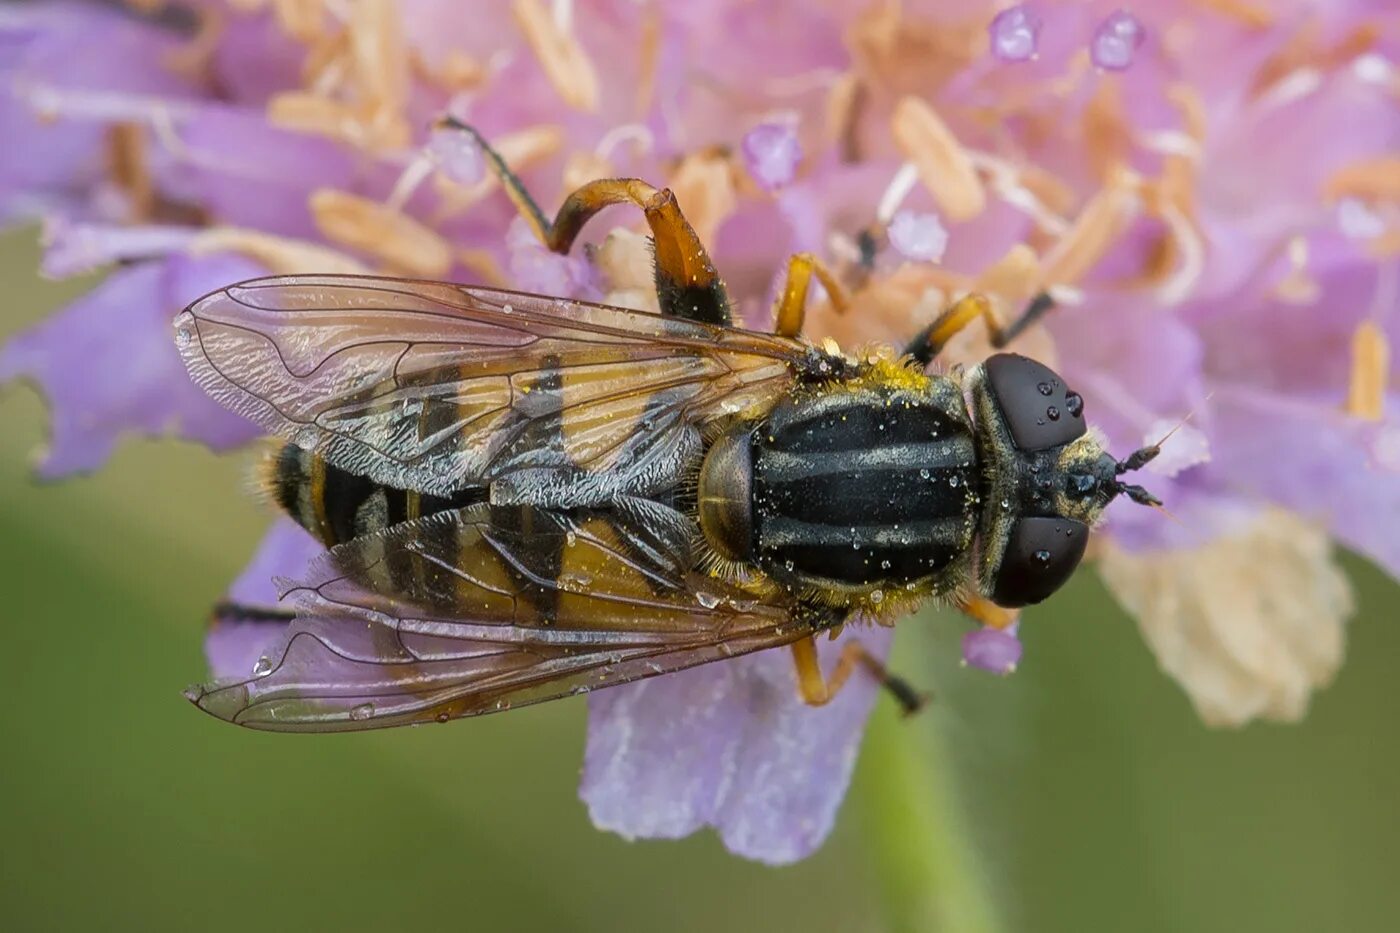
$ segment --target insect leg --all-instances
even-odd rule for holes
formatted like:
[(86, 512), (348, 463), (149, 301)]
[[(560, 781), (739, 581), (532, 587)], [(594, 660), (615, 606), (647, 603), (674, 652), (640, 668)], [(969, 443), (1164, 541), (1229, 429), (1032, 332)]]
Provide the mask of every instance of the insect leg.
[(956, 602), (960, 611), (982, 625), (1000, 629), (1005, 628), (1018, 619), (1018, 613), (1001, 607), (983, 597), (975, 595), (966, 595), (958, 598)]
[(439, 121), (439, 128), (467, 133), (480, 148), (487, 165), (542, 243), (555, 252), (566, 254), (587, 221), (607, 206), (628, 202), (642, 209), (653, 236), (655, 280), (662, 313), (705, 323), (727, 326), (731, 321), (729, 296), (705, 248), (680, 209), (670, 189), (657, 189), (640, 179), (626, 178), (599, 179), (585, 184), (567, 197), (553, 221), (549, 221), (509, 166), (475, 129), (449, 116)]
[(955, 335), (978, 318), (985, 322), (993, 346), (1000, 349), (1054, 308), (1054, 301), (1047, 292), (1041, 292), (1034, 297), (1023, 311), (1009, 324), (1003, 327), (986, 296), (975, 293), (967, 294), (948, 308), (906, 346), (905, 353), (911, 356), (922, 365), (928, 365)]
[(830, 677), (825, 677), (819, 667), (814, 636), (808, 636), (791, 645), (797, 673), (799, 688), (803, 701), (812, 706), (824, 706), (838, 694), (858, 665), (878, 680), (882, 687), (889, 691), (906, 715), (916, 712), (927, 702), (928, 696), (916, 690), (901, 678), (890, 673), (881, 662), (867, 651), (858, 641), (851, 640), (847, 642)]
[(844, 290), (835, 276), (818, 258), (809, 253), (803, 252), (790, 256), (784, 286), (774, 306), (775, 333), (781, 336), (796, 337), (801, 333), (805, 314), (806, 301), (811, 277), (815, 275), (827, 292), (833, 306), (838, 313), (844, 313), (848, 303)]

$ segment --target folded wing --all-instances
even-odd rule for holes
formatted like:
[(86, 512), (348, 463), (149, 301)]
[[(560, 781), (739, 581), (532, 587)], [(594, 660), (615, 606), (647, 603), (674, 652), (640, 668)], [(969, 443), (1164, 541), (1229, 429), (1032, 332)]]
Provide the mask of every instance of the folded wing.
[(400, 525), (381, 535), (366, 536), (333, 549), (289, 595), (300, 610), (281, 643), (257, 662), (245, 678), (192, 688), (188, 695), (198, 707), (230, 722), (267, 730), (340, 731), (439, 721), (485, 713), (639, 679), (790, 642), (812, 632), (812, 624), (793, 619), (785, 607), (757, 602), (749, 595), (689, 569), (691, 560), (676, 535), (650, 532), (617, 512), (558, 513), (531, 507), (494, 507), (483, 504)]
[(808, 350), (798, 341), (612, 307), (474, 287), (387, 278), (346, 276), (295, 276), (260, 279), (229, 287), (202, 298), (176, 318), (176, 342), (194, 379), (219, 401), (336, 465), (384, 484), (442, 495), (524, 471), (535, 484), (564, 483), (583, 474), (595, 476), (591, 502), (645, 487), (648, 480), (674, 472), (676, 458), (697, 444), (696, 426), (723, 414), (767, 408), (787, 389)]

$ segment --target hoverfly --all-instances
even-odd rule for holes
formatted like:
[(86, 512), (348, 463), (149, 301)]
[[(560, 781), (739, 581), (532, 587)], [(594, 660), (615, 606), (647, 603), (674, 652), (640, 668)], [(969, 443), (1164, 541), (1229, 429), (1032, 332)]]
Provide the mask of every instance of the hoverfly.
[(835, 302), (845, 301), (835, 277), (809, 254), (792, 257), (771, 335), (732, 327), (725, 287), (671, 193), (632, 179), (595, 180), (570, 195), (550, 223), (492, 148), (469, 127), (451, 120), (450, 128), (472, 135), (515, 204), (549, 248), (566, 253), (586, 221), (608, 204), (630, 203), (642, 208), (653, 236), (660, 314), (502, 290), (390, 278), (320, 275), (265, 278), (227, 287), (195, 302), (175, 319), (176, 341), (193, 378), (215, 398), (285, 439), (265, 476), (275, 501), (330, 549), (287, 595), (296, 610), (280, 643), (245, 678), (191, 688), (191, 701), (220, 718), (259, 729), (328, 731), (444, 721), (606, 687), (771, 647), (791, 645), (804, 700), (824, 704), (861, 660), (909, 703), (909, 691), (854, 648), (827, 681), (817, 665), (814, 639), (860, 617), (889, 624), (931, 596), (950, 599), (976, 617), (1041, 601), (1065, 582), (1083, 556), (1090, 527), (1117, 494), (1156, 505), (1149, 493), (1118, 478), (1156, 456), (1155, 446), (1118, 461), (1086, 430), (1082, 400), (1047, 366), (1002, 352), (963, 374), (925, 371), (953, 332), (981, 318), (999, 346), (1050, 308), (1043, 299), (1003, 330), (985, 299), (973, 294), (955, 303), (901, 353), (882, 347), (855, 357), (799, 336), (809, 281), (815, 274)]

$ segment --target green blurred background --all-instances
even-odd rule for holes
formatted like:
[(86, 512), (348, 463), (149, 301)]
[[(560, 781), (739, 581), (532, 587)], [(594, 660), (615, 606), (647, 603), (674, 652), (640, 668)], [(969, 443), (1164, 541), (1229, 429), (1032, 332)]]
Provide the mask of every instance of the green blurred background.
[[(296, 738), (225, 728), (189, 708), (178, 691), (202, 672), (202, 618), (251, 552), (268, 517), (246, 494), (246, 461), (175, 443), (128, 442), (99, 475), (43, 487), (30, 480), (28, 462), (45, 437), (45, 407), (27, 386), (0, 392), (0, 604), (6, 701), (0, 705), (0, 915), (4, 929), (660, 930), (783, 929), (860, 931), (975, 928), (980, 888), (1006, 929), (1044, 931), (1395, 930), (1400, 916), (1396, 657), (1400, 657), (1396, 585), (1359, 559), (1346, 562), (1359, 594), (1345, 668), (1302, 724), (1213, 733), (1204, 728), (1091, 572), (1082, 574), (1028, 625), (1028, 663), (1007, 681), (956, 667), (958, 622), (934, 615), (902, 624), (894, 665), (938, 692), (938, 703), (916, 720), (898, 723), (889, 704), (880, 706), (835, 833), (816, 857), (786, 869), (765, 868), (730, 856), (709, 833), (678, 842), (628, 842), (592, 829), (575, 790), (584, 741), (584, 702), (559, 702), (442, 729)], [(38, 282), (33, 230), (0, 236), (1, 337), (36, 319), (83, 285)]]

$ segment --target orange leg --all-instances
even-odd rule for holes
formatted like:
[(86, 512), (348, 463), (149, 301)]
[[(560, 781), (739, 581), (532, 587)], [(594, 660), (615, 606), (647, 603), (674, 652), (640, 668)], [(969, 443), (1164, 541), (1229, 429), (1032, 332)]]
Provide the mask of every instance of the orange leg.
[(801, 335), (810, 280), (814, 274), (827, 292), (833, 306), (838, 313), (843, 313), (849, 304), (844, 290), (834, 274), (814, 255), (803, 252), (790, 257), (784, 286), (774, 306), (775, 333), (781, 336), (794, 337)]
[(983, 597), (975, 595), (958, 597), (957, 607), (965, 614), (982, 625), (1000, 629), (1006, 628), (1019, 618), (1019, 612), (1003, 608)]
[(439, 121), (439, 127), (468, 134), (480, 149), (489, 168), (541, 242), (554, 252), (567, 253), (585, 224), (605, 207), (626, 202), (642, 209), (652, 233), (655, 250), (654, 271), (660, 306), (664, 314), (727, 327), (731, 320), (729, 296), (705, 248), (680, 209), (672, 192), (633, 178), (614, 178), (591, 181), (569, 195), (551, 223), (500, 155), (475, 129), (448, 116)]
[(927, 702), (928, 696), (915, 690), (903, 679), (889, 673), (883, 663), (869, 653), (858, 641), (851, 640), (847, 642), (830, 677), (825, 677), (820, 668), (814, 636), (808, 636), (792, 644), (792, 649), (801, 697), (810, 706), (824, 706), (834, 698), (848, 681), (858, 665), (862, 667), (893, 695), (906, 715), (916, 712)]

